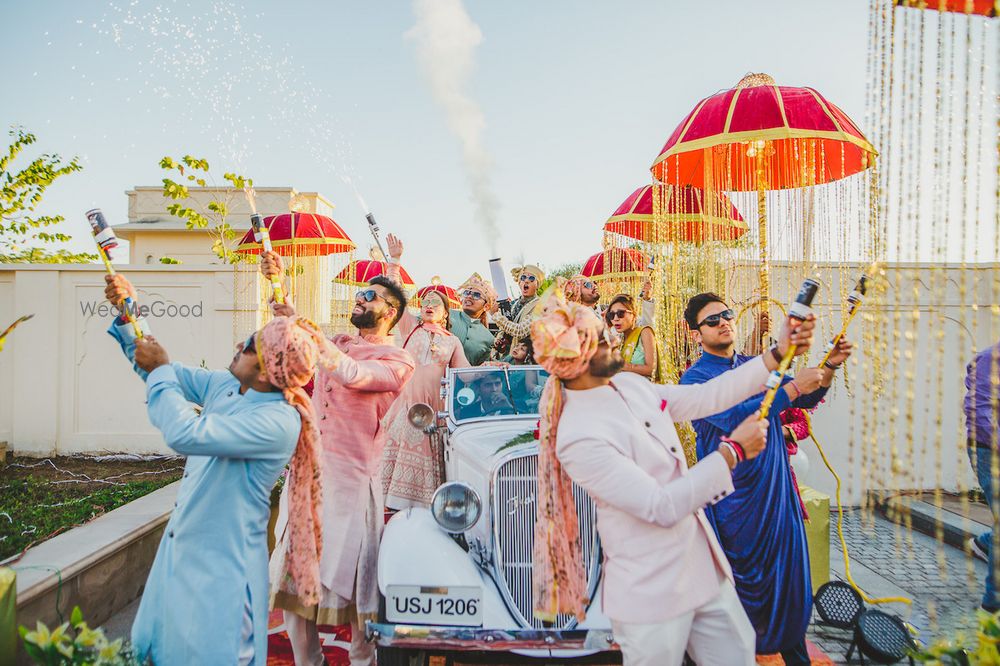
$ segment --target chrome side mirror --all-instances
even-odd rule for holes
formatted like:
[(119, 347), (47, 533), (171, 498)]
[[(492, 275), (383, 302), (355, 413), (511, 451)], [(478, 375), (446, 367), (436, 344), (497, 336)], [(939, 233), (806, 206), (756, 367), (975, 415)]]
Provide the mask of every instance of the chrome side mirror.
[(436, 429), (436, 416), (434, 411), (430, 406), (425, 403), (416, 403), (409, 408), (407, 415), (408, 420), (414, 427), (426, 433), (433, 433)]

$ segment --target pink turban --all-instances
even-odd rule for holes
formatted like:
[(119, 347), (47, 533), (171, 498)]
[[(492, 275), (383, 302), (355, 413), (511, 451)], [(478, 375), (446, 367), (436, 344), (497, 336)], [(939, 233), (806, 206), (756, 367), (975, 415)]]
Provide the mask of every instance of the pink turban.
[(301, 429), (295, 450), (291, 458), (289, 480), (288, 544), (282, 580), (290, 577), (298, 594), (308, 606), (319, 603), (320, 581), (319, 565), (322, 549), (322, 527), (319, 513), (322, 500), (320, 457), (320, 439), (315, 412), (311, 400), (303, 388), (313, 376), (317, 363), (326, 348), (326, 338), (315, 324), (302, 317), (276, 317), (255, 334), (255, 343), (261, 368), (272, 385), (282, 390), (285, 398), (300, 413)]
[(577, 303), (567, 302), (561, 290), (557, 287), (547, 290), (541, 299), (541, 317), (532, 323), (532, 341), (537, 362), (550, 373), (542, 394), (540, 405), (539, 452), (537, 479), (537, 518), (535, 529), (533, 564), (533, 585), (534, 615), (545, 621), (554, 621), (557, 614), (564, 613), (572, 614), (582, 621), (585, 616), (586, 595), (584, 571), (581, 558), (580, 538), (571, 481), (561, 466), (556, 455), (557, 429), (563, 406), (562, 381), (579, 377), (585, 372), (599, 345), (604, 324), (593, 310)]

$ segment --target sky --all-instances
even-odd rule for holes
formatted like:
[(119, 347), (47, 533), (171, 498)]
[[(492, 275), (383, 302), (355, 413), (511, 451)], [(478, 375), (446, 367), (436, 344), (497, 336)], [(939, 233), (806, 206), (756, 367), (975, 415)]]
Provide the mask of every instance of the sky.
[[(815, 87), (864, 128), (869, 17), (867, 0), (825, 3), (796, 0), (698, 2), (549, 0), (545, 2), (464, 0), (470, 25), (459, 25), (471, 39), (443, 52), (421, 52), (427, 32), (413, 29), (427, 5), (418, 2), (121, 0), (1, 0), (0, 59), (4, 64), (0, 126), (20, 125), (39, 136), (39, 149), (80, 158), (85, 170), (59, 180), (47, 193), (43, 210), (67, 216), (63, 231), (75, 235), (74, 248), (91, 249), (84, 211), (100, 206), (112, 224), (127, 222), (126, 189), (161, 183), (160, 158), (190, 154), (208, 159), (217, 175), (231, 170), (253, 178), (257, 186), (288, 186), (322, 193), (335, 203), (334, 217), (364, 251), (371, 245), (361, 204), (347, 181), (353, 182), (383, 229), (405, 239), (404, 264), (420, 285), (435, 275), (457, 284), (474, 271), (487, 275), (489, 258), (500, 255), (509, 266), (523, 260), (552, 268), (599, 252), (603, 222), (634, 189), (649, 182), (649, 167), (676, 125), (703, 98), (732, 86), (747, 72), (767, 72), (781, 85)], [(459, 100), (432, 73), (434, 60), (461, 85)], [(482, 221), (482, 197), (494, 200), (495, 240)]]

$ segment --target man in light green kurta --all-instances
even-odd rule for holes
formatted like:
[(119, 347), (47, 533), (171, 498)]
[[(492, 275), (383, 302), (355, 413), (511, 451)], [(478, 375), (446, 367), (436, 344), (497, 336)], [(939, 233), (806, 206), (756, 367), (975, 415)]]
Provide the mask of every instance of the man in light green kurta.
[(461, 287), (462, 310), (450, 310), (450, 330), (461, 342), (467, 359), (471, 365), (476, 366), (490, 360), (490, 352), (494, 343), (494, 337), (486, 325), (486, 313), (496, 301), (496, 293), (492, 286), (477, 274), (473, 274)]

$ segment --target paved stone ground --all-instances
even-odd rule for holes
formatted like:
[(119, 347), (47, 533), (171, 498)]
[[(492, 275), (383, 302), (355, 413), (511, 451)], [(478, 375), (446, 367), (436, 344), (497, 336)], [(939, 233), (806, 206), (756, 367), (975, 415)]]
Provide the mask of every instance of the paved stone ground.
[[(956, 630), (964, 630), (967, 636), (974, 636), (972, 625), (981, 600), (986, 564), (965, 554), (962, 550), (946, 545), (927, 535), (907, 530), (879, 516), (857, 510), (845, 511), (844, 535), (847, 542), (852, 576), (857, 584), (872, 597), (904, 595), (914, 600), (912, 607), (897, 603), (880, 605), (880, 609), (900, 616), (919, 629), (921, 641), (930, 642), (937, 637), (952, 636)], [(851, 638), (848, 632), (817, 626), (815, 613), (809, 637), (838, 663), (860, 663), (856, 654), (851, 662), (844, 660)], [(842, 550), (836, 531), (836, 512), (831, 509), (831, 578), (844, 579)]]

